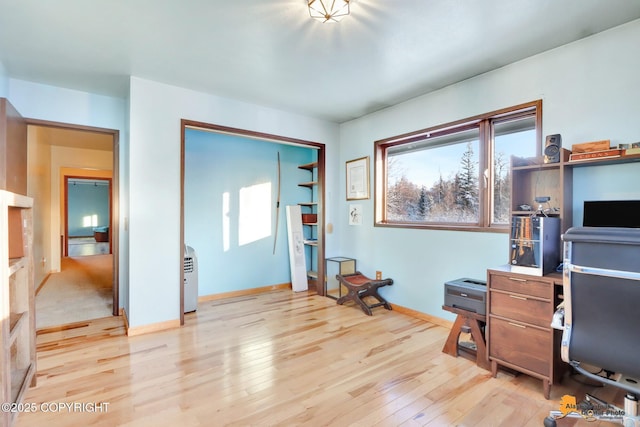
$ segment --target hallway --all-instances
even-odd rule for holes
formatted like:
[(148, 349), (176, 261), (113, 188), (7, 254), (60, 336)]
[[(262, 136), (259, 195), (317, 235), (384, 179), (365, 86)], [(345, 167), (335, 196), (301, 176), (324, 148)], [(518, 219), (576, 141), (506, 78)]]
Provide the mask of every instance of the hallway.
[(112, 264), (113, 254), (98, 255), (63, 258), (61, 272), (51, 274), (36, 296), (36, 328), (40, 328), (111, 316), (113, 300), (112, 289), (113, 268)]

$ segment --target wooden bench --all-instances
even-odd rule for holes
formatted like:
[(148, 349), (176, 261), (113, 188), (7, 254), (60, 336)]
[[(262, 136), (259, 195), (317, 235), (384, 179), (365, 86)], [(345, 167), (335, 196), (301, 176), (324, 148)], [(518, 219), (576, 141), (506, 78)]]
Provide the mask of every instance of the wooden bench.
[[(337, 300), (337, 304), (341, 305), (348, 301), (352, 301), (357, 305), (368, 315), (372, 315), (371, 309), (376, 307), (383, 306), (388, 310), (392, 310), (391, 305), (383, 297), (379, 295), (378, 290), (381, 287), (393, 284), (393, 280), (388, 278), (381, 280), (374, 280), (367, 277), (356, 271), (354, 274), (346, 275), (336, 275), (338, 282), (347, 288), (347, 294), (341, 297)], [(363, 299), (369, 296), (375, 298), (378, 302), (373, 304), (369, 304)]]
[[(463, 355), (467, 353), (475, 359), (476, 364), (480, 367), (489, 370), (490, 366), (487, 354), (485, 337), (482, 328), (486, 323), (486, 316), (470, 311), (453, 307), (446, 306), (442, 306), (443, 309), (458, 315), (453, 325), (442, 351), (447, 354), (454, 356)], [(476, 347), (475, 349), (459, 345), (459, 337), (462, 332), (470, 333), (474, 341)]]

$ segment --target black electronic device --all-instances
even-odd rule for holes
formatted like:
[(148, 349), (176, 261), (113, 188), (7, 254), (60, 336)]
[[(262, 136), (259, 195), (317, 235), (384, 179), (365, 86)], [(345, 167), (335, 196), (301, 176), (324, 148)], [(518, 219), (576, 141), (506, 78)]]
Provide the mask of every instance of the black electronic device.
[(615, 227), (640, 228), (640, 200), (610, 200), (606, 201), (584, 201), (583, 226), (588, 227)]
[(542, 276), (555, 270), (561, 259), (560, 242), (560, 221), (559, 217), (535, 216), (513, 216), (511, 222), (510, 257), (511, 271), (531, 275)]
[(444, 305), (450, 307), (457, 308), (484, 315), (486, 314), (486, 281), (482, 280), (466, 278), (463, 278), (445, 282), (445, 292)]
[(552, 135), (548, 135), (545, 140), (544, 155), (544, 163), (558, 163), (560, 160), (561, 138), (561, 134), (554, 134)]

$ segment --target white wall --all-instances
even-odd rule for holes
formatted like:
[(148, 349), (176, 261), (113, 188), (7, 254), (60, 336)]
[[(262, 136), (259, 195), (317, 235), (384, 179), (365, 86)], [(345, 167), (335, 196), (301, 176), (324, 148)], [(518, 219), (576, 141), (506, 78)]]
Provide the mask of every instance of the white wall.
[[(576, 143), (610, 138), (612, 144), (640, 141), (640, 72), (640, 55), (634, 55), (640, 43), (640, 20), (616, 28), (490, 72), (353, 121), (341, 125), (340, 139), (341, 143), (340, 162), (368, 155), (373, 160), (373, 141), (538, 99), (543, 99), (543, 135), (561, 133), (564, 148)], [(340, 255), (357, 258), (359, 270), (368, 275), (379, 269), (396, 283), (381, 290), (392, 302), (439, 317), (453, 318), (443, 310), (443, 282), (461, 277), (486, 278), (486, 268), (506, 263), (508, 252), (507, 234), (496, 233), (407, 230), (373, 227), (373, 198), (362, 203), (365, 217), (363, 226), (348, 226), (347, 220), (348, 204), (341, 189), (338, 228), (340, 253), (327, 253), (327, 256)], [(577, 197), (576, 204), (585, 197), (601, 198), (595, 191), (605, 191), (617, 183), (617, 195), (638, 199), (637, 180), (640, 164), (608, 167), (598, 175), (608, 184), (594, 189), (590, 181), (581, 181), (591, 173), (586, 168), (576, 172), (574, 181)], [(345, 189), (343, 172), (337, 188)]]
[(8, 98), (9, 86), (9, 79), (4, 66), (2, 62), (0, 62), (0, 97)]
[(29, 173), (27, 194), (34, 198), (34, 243), (33, 247), (34, 253), (34, 265), (35, 287), (39, 286), (52, 269), (51, 264), (52, 235), (51, 224), (51, 155), (50, 146), (42, 135), (42, 128), (32, 126), (28, 126), (28, 151)]
[[(129, 225), (130, 241), (129, 252), (131, 261), (130, 268), (129, 322), (132, 327), (179, 319), (179, 303), (181, 259), (180, 232), (180, 119), (187, 119), (319, 142), (327, 144), (327, 157), (332, 158), (331, 165), (337, 164), (338, 126), (329, 122), (200, 93), (133, 77), (130, 82), (130, 145), (129, 149), (130, 219)], [(232, 268), (246, 268), (246, 266), (236, 266)]]

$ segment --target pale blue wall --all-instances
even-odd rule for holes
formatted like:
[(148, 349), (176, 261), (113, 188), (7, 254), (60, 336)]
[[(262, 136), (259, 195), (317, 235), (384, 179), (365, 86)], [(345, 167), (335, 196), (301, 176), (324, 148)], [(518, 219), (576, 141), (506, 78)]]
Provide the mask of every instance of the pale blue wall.
[(84, 226), (84, 218), (87, 216), (97, 215), (97, 226), (110, 226), (109, 213), (109, 186), (103, 183), (100, 185), (96, 185), (84, 183), (69, 183), (67, 191), (68, 217), (68, 236), (72, 237), (83, 236), (93, 236), (93, 226)]
[[(583, 205), (584, 201), (595, 200), (640, 200), (640, 163), (635, 163), (631, 164), (608, 165), (574, 168), (574, 179), (573, 206), (574, 215), (573, 226), (579, 226), (582, 224), (583, 216)], [(640, 132), (637, 139), (640, 143)]]
[[(315, 160), (316, 150), (289, 145), (285, 145), (228, 135), (189, 129), (186, 134), (185, 149), (185, 243), (197, 250), (199, 266), (199, 295), (206, 295), (291, 282), (289, 266), (285, 206), (310, 200), (310, 190), (297, 185), (297, 183), (312, 180), (309, 172), (296, 167)], [(253, 213), (263, 218), (270, 217), (269, 234), (250, 244), (239, 245), (239, 194), (242, 189), (265, 183), (271, 185), (270, 203), (266, 210)], [(279, 214), (279, 226), (275, 254), (273, 253), (275, 222), (275, 205), (277, 197), (277, 159), (279, 151), (281, 162), (281, 208)], [(229, 198), (229, 215), (223, 215), (223, 198), (226, 192)], [(225, 246), (225, 223), (222, 218), (228, 219), (228, 242)]]
[[(640, 46), (640, 19), (630, 23), (504, 67), (353, 121), (341, 125), (341, 162), (364, 156), (373, 156), (374, 141), (538, 99), (543, 99), (543, 135), (561, 133), (564, 147), (577, 143), (610, 138), (612, 145), (640, 141), (640, 73), (640, 55), (630, 55)], [(379, 270), (396, 281), (393, 286), (383, 288), (382, 293), (397, 304), (440, 317), (452, 319), (451, 315), (441, 309), (443, 302), (443, 285), (445, 281), (462, 277), (486, 278), (486, 268), (507, 263), (508, 255), (507, 234), (499, 233), (391, 229), (373, 226), (373, 199), (362, 201), (364, 209), (364, 225), (350, 227), (347, 222), (348, 204), (341, 189), (341, 204), (336, 232), (339, 237), (339, 253), (327, 252), (327, 256), (342, 255), (356, 258), (360, 270), (367, 275)], [(574, 180), (576, 216), (574, 222), (581, 222), (582, 200), (614, 197), (638, 198), (638, 178), (640, 174), (640, 163), (626, 165), (579, 169), (575, 173)], [(342, 173), (339, 188), (344, 189), (344, 177)]]

